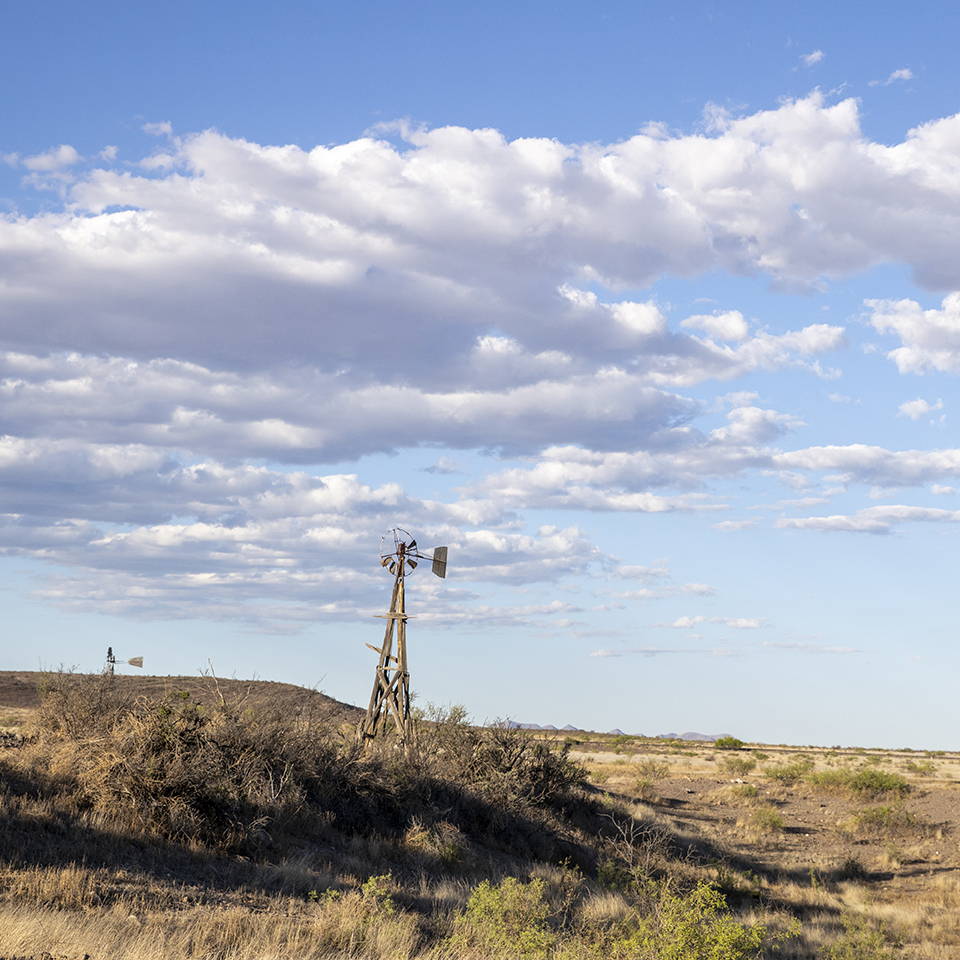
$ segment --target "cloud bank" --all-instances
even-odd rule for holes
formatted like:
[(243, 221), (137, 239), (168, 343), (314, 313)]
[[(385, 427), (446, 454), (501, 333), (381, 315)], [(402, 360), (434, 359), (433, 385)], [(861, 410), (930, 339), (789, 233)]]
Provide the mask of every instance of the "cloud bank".
[[(840, 325), (811, 322), (789, 329), (730, 304), (683, 314), (642, 291), (666, 273), (686, 278), (714, 271), (762, 277), (783, 289), (804, 290), (885, 262), (906, 263), (921, 285), (947, 292), (960, 287), (955, 241), (960, 225), (960, 117), (936, 119), (889, 146), (865, 137), (854, 99), (831, 103), (819, 93), (743, 117), (715, 114), (708, 132), (674, 133), (658, 127), (607, 145), (506, 137), (491, 129), (385, 127), (349, 143), (313, 147), (263, 145), (211, 131), (180, 137), (166, 124), (152, 124), (157, 152), (124, 166), (112, 147), (86, 159), (70, 145), (7, 160), (38, 188), (55, 184), (64, 201), (58, 210), (0, 217), (0, 489), (4, 498), (0, 551), (49, 560), (65, 571), (46, 590), (58, 602), (145, 616), (173, 611), (291, 629), (312, 617), (352, 617), (372, 598), (367, 549), (382, 528), (400, 522), (457, 547), (460, 567), (476, 582), (547, 583), (592, 565), (614, 565), (576, 524), (532, 525), (526, 510), (656, 513), (724, 510), (717, 483), (756, 472), (812, 484), (826, 474), (879, 487), (955, 482), (960, 469), (958, 450), (898, 451), (855, 443), (811, 447), (789, 441), (805, 423), (743, 391), (728, 395), (720, 426), (702, 393), (754, 373), (789, 370), (827, 376), (846, 337)], [(899, 340), (888, 356), (900, 373), (960, 372), (960, 293), (948, 292), (939, 308), (925, 309), (916, 300), (869, 300), (867, 319), (877, 334)], [(359, 458), (419, 447), (482, 452), (490, 467), (439, 499), (363, 478)], [(521, 603), (497, 613), (463, 585), (435, 615), (526, 623), (539, 616), (576, 616), (577, 608)], [(883, 532), (917, 507), (888, 507), (835, 516), (786, 519), (784, 526)], [(458, 463), (444, 453), (427, 471), (432, 479), (453, 475)], [(755, 521), (717, 520), (719, 530), (742, 529)]]

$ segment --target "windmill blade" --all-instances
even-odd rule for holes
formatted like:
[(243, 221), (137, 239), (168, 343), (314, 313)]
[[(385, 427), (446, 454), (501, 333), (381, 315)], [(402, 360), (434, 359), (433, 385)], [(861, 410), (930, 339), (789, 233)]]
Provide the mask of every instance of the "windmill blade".
[(417, 565), (417, 561), (407, 558), (406, 561), (409, 566), (410, 570), (416, 569)]
[(414, 539), (410, 541), (407, 547), (407, 553), (416, 553), (417, 547), (417, 541)]
[(395, 574), (397, 570), (397, 562), (391, 559), (389, 563), (388, 569), (391, 574)]
[(437, 576), (441, 578), (446, 578), (447, 557), (448, 547), (443, 546), (434, 548), (432, 563), (432, 572)]
[(131, 666), (142, 668), (143, 666), (143, 659), (142, 655), (137, 657), (134, 657), (127, 660), (126, 663)]

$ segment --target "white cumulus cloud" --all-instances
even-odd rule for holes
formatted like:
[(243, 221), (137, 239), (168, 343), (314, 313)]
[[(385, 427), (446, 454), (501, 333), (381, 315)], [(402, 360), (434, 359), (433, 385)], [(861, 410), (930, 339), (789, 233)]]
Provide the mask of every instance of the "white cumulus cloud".
[(898, 409), (900, 415), (915, 421), (927, 416), (932, 413), (943, 409), (943, 400), (938, 400), (933, 403), (921, 398), (918, 398), (913, 400), (904, 402), (900, 404)]
[(66, 143), (45, 152), (22, 158), (21, 164), (29, 170), (40, 173), (52, 173), (73, 166), (81, 161), (82, 157), (74, 147)]

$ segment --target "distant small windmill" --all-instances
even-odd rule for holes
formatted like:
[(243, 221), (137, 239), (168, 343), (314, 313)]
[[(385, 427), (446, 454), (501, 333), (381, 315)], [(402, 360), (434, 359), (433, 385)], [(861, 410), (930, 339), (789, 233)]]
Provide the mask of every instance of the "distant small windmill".
[[(429, 560), (432, 564), (432, 573), (445, 579), (448, 547), (435, 547), (431, 556), (419, 552), (416, 540), (403, 528), (395, 528), (381, 539), (380, 564), (395, 577), (389, 613), (383, 615), (387, 621), (382, 648), (366, 645), (379, 656), (372, 693), (366, 715), (358, 727), (358, 739), (362, 744), (394, 728), (401, 744), (409, 745), (413, 740), (406, 638), (405, 577), (417, 567), (418, 561)], [(393, 646), (396, 631), (396, 651)]]
[(108, 647), (106, 659), (106, 670), (112, 677), (115, 671), (115, 665), (119, 662), (124, 662), (131, 666), (143, 668), (143, 657), (139, 656), (128, 659), (125, 661), (119, 661), (113, 651), (112, 647)]

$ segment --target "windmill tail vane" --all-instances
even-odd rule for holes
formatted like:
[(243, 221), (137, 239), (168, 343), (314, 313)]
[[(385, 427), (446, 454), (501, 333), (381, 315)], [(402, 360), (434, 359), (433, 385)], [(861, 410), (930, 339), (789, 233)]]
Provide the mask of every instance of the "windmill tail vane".
[(381, 616), (387, 621), (381, 647), (365, 644), (379, 656), (370, 700), (366, 714), (358, 728), (358, 740), (363, 744), (382, 734), (394, 731), (403, 747), (409, 747), (413, 741), (414, 733), (411, 711), (410, 681), (407, 658), (406, 625), (409, 618), (405, 611), (405, 579), (424, 561), (430, 561), (432, 573), (441, 578), (446, 577), (448, 547), (434, 547), (432, 554), (421, 553), (415, 538), (401, 528), (395, 528), (381, 539), (380, 565), (395, 577), (389, 611)]

